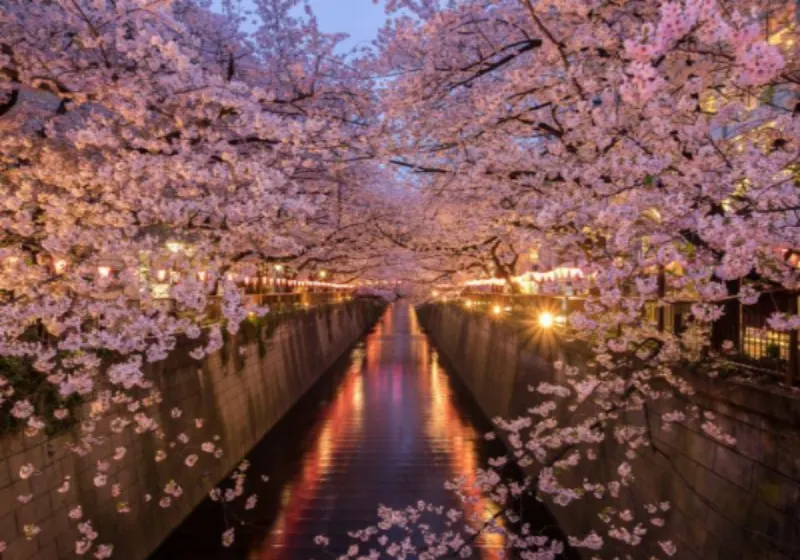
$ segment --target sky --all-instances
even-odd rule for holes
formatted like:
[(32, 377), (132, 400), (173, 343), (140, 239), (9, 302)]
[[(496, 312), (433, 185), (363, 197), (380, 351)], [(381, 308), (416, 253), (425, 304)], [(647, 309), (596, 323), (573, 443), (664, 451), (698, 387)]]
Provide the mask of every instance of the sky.
[[(339, 45), (339, 51), (346, 52), (361, 43), (368, 43), (375, 38), (379, 29), (386, 19), (382, 0), (377, 5), (371, 0), (308, 0), (318, 18), (320, 29), (325, 32), (343, 32), (349, 34), (350, 38)], [(221, 0), (215, 0), (212, 5), (215, 9), (220, 10)], [(302, 14), (302, 9), (297, 10)]]
[(351, 36), (339, 49), (348, 50), (362, 42), (368, 42), (375, 38), (378, 30), (386, 19), (382, 1), (377, 6), (370, 0), (309, 0), (317, 16), (321, 30), (327, 32), (346, 32)]

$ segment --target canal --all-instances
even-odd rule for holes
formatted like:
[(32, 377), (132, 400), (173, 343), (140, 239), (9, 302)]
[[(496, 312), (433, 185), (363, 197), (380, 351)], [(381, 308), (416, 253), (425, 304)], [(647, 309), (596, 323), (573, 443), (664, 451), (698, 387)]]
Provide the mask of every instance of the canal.
[[(456, 498), (444, 488), (444, 481), (462, 477), (473, 480), (477, 468), (486, 466), (486, 459), (503, 454), (502, 444), (482, 437), (492, 426), (457, 379), (449, 374), (419, 326), (413, 307), (402, 303), (392, 305), (368, 335), (330, 370), (247, 456), (251, 464), (245, 494), (258, 493), (258, 507), (246, 511), (241, 498), (238, 505), (225, 508), (209, 499), (199, 506), (151, 557), (155, 560), (181, 558), (232, 558), (274, 560), (332, 557), (314, 544), (314, 536), (324, 534), (331, 539), (330, 551), (336, 557), (354, 542), (346, 533), (376, 524), (378, 504), (404, 508), (420, 499), (447, 507), (458, 506)], [(504, 545), (501, 534), (480, 536), (474, 558), (499, 558)], [(493, 504), (481, 497), (469, 507), (490, 517)], [(545, 509), (527, 511), (539, 526), (552, 524)], [(235, 527), (236, 539), (229, 548), (222, 547), (220, 535), (228, 527)]]

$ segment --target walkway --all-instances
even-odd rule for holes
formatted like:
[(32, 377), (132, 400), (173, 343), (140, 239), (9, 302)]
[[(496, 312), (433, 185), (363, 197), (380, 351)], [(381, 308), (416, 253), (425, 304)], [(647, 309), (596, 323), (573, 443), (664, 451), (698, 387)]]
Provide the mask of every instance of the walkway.
[[(390, 308), (363, 343), (351, 351), (346, 363), (328, 373), (251, 454), (253, 478), (263, 472), (270, 476), (269, 482), (249, 482), (258, 486), (259, 504), (255, 510), (235, 513), (246, 523), (237, 527), (237, 542), (228, 550), (219, 546), (223, 512), (218, 504), (207, 502), (197, 509), (152, 558), (241, 558), (268, 560), (327, 558), (313, 543), (314, 535), (325, 534), (332, 538), (332, 549), (340, 553), (350, 542), (345, 533), (375, 524), (378, 503), (399, 507), (415, 503), (417, 499), (453, 506), (452, 497), (443, 487), (443, 481), (461, 476), (473, 477), (476, 468), (485, 465), (485, 458), (499, 454), (496, 441), (491, 451), (482, 435), (490, 426), (465, 391), (444, 371), (426, 336), (421, 331), (412, 307), (399, 303)], [(494, 534), (481, 541), (482, 550), (475, 558), (494, 558), (503, 538)]]

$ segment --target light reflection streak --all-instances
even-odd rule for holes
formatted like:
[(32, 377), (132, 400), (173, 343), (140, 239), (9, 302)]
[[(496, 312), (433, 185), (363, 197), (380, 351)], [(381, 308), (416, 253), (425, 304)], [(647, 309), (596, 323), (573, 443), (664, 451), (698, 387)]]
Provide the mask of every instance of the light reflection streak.
[[(286, 485), (281, 497), (282, 506), (268, 535), (249, 555), (250, 560), (277, 560), (293, 557), (295, 541), (307, 519), (307, 512), (314, 509), (313, 501), (327, 497), (333, 466), (348, 463), (347, 453), (352, 452), (352, 442), (364, 441), (370, 416), (376, 408), (383, 410), (389, 405), (392, 427), (401, 422), (406, 430), (412, 427), (417, 413), (422, 412), (420, 428), (425, 431), (414, 436), (426, 439), (435, 456), (442, 456), (445, 462), (430, 466), (442, 482), (463, 477), (469, 488), (473, 488), (478, 467), (483, 466), (479, 451), (483, 438), (460, 413), (451, 382), (419, 326), (417, 318), (411, 306), (406, 306), (408, 316), (398, 316), (403, 308), (390, 307), (382, 320), (365, 340), (365, 351), (356, 350), (352, 354), (350, 365), (321, 419), (319, 429), (308, 436), (314, 439), (298, 473)], [(486, 559), (500, 558), (505, 542), (504, 535), (488, 532), (478, 539), (474, 557)], [(472, 503), (459, 506), (467, 518), (475, 514), (486, 521), (497, 511), (494, 503), (474, 489), (469, 494), (477, 499)], [(405, 448), (397, 450), (397, 459), (404, 458)], [(451, 497), (447, 492), (432, 501)], [(401, 336), (389, 338), (396, 330)]]
[[(428, 340), (424, 339), (423, 359), (419, 363), (421, 380), (427, 381), (431, 398), (428, 401), (430, 405), (426, 430), (431, 440), (444, 442), (451, 447), (447, 452), (450, 465), (448, 480), (463, 478), (466, 482), (467, 494), (476, 500), (461, 506), (466, 520), (475, 516), (485, 522), (492, 518), (498, 510), (497, 504), (487, 498), (474, 486), (476, 481), (476, 471), (481, 466), (477, 448), (482, 435), (477, 433), (473, 427), (467, 424), (459, 413), (454, 403), (454, 396), (449, 378), (442, 370), (437, 353), (429, 348)], [(501, 553), (505, 546), (505, 538), (502, 534), (486, 532), (478, 540), (479, 547), (476, 557), (487, 559), (501, 558)], [(416, 315), (412, 324), (416, 327)]]
[(281, 496), (282, 507), (266, 539), (249, 553), (250, 560), (275, 560), (282, 557), (280, 551), (286, 544), (287, 538), (302, 519), (302, 513), (317, 496), (322, 484), (329, 475), (334, 463), (338, 445), (350, 438), (358, 438), (363, 426), (364, 354), (356, 350), (351, 353), (351, 364), (340, 387), (322, 419), (322, 427), (303, 465), (301, 472), (295, 479), (287, 484)]

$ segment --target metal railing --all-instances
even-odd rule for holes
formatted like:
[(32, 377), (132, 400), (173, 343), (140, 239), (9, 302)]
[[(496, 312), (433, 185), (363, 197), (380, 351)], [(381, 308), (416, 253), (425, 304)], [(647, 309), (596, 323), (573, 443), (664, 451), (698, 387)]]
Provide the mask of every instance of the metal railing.
[(582, 310), (585, 298), (577, 296), (555, 296), (527, 294), (502, 294), (478, 292), (479, 293), (466, 293), (461, 296), (466, 307), (487, 312), (497, 317), (504, 317), (531, 318), (545, 313), (551, 315), (556, 322), (565, 321), (569, 314)]
[[(273, 315), (293, 312), (346, 302), (353, 298), (349, 293), (327, 292), (296, 292), (292, 293), (244, 294), (244, 298), (246, 302), (253, 305), (269, 307), (269, 313)], [(223, 319), (222, 306), (222, 296), (214, 296), (209, 298), (209, 302), (204, 314), (204, 323), (210, 323), (218, 322)], [(173, 300), (162, 300), (167, 311), (173, 311), (175, 307)]]
[[(788, 386), (800, 382), (800, 346), (796, 332), (782, 332), (769, 328), (768, 318), (775, 312), (797, 314), (798, 305), (796, 293), (782, 292), (762, 295), (758, 302), (752, 305), (735, 305), (727, 309), (726, 314), (714, 324), (712, 338), (716, 341), (730, 340), (738, 351), (730, 354), (732, 363), (750, 370), (782, 378)], [(458, 301), (468, 309), (489, 314), (498, 318), (515, 318), (529, 321), (545, 319), (545, 323), (566, 324), (568, 315), (583, 309), (585, 298), (577, 296), (520, 295), (478, 292), (464, 292)], [(681, 334), (691, 322), (691, 302), (677, 302), (659, 306), (654, 303), (645, 305), (644, 317), (655, 325), (661, 324), (663, 331), (675, 334)], [(721, 344), (715, 344), (715, 349), (721, 351)]]

